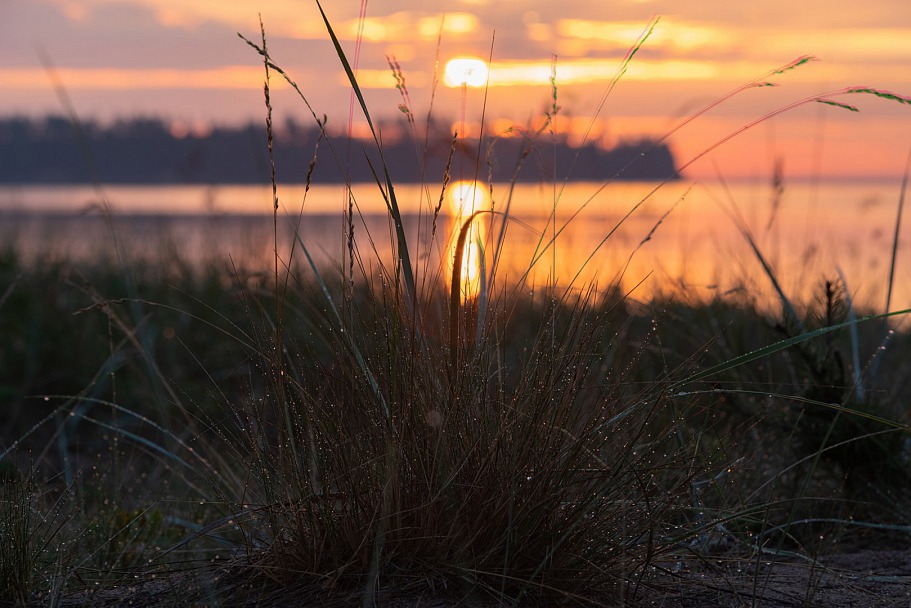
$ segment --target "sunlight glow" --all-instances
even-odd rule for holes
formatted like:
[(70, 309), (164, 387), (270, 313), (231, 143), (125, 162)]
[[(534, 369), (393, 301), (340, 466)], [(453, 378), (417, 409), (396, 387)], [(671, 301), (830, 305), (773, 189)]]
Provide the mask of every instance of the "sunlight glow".
[[(451, 214), (457, 219), (454, 223), (451, 249), (454, 261), (456, 243), (461, 226), (476, 211), (490, 208), (491, 203), (488, 191), (480, 184), (469, 181), (460, 181), (451, 185), (447, 194), (448, 203)], [(478, 292), (481, 276), (483, 249), (482, 244), (486, 235), (485, 225), (482, 216), (472, 222), (464, 247), (461, 268), (461, 288), (464, 297), (470, 297)]]
[[(703, 80), (717, 78), (722, 75), (722, 64), (709, 61), (653, 61), (642, 59), (630, 64), (624, 76), (625, 80)], [(489, 86), (550, 85), (552, 67), (550, 61), (514, 61), (512, 62), (495, 62), (490, 65)], [(609, 81), (614, 75), (619, 66), (618, 60), (581, 60), (558, 61), (556, 65), (557, 84), (573, 84), (604, 81)]]
[(477, 294), (480, 287), (481, 269), (481, 257), (483, 254), (483, 250), (474, 230), (472, 229), (470, 237), (472, 240), (466, 242), (462, 261), (461, 284), (463, 297), (470, 298)]
[(465, 57), (451, 59), (446, 65), (444, 72), (444, 82), (446, 86), (453, 87), (469, 86), (472, 87), (484, 87), (488, 78), (488, 66), (483, 60), (475, 58)]
[[(623, 81), (697, 81), (716, 80), (720, 82), (741, 83), (769, 70), (769, 63), (749, 60), (662, 60), (638, 59), (629, 65), (623, 76)], [(552, 68), (550, 61), (496, 61), (489, 64), (489, 76), (478, 86), (467, 82), (467, 86), (511, 87), (522, 86), (544, 86), (549, 88)], [(620, 66), (620, 59), (576, 59), (562, 60), (558, 58), (556, 65), (557, 86), (608, 82), (614, 77)], [(395, 87), (395, 81), (388, 69), (362, 69), (358, 73), (358, 81), (362, 89), (376, 88), (391, 89)], [(841, 80), (860, 77), (850, 66), (826, 64), (826, 76), (831, 80)], [(904, 65), (886, 64), (878, 68), (878, 73), (885, 79), (900, 80), (906, 77), (907, 71)], [(408, 70), (406, 76), (410, 89), (428, 85), (433, 81), (428, 73)], [(456, 76), (452, 85), (444, 75), (445, 85), (452, 87), (461, 87), (461, 82)], [(339, 82), (347, 84), (347, 78), (341, 73)]]
[(469, 181), (458, 181), (450, 185), (447, 194), (447, 198), (451, 215), (466, 217), (479, 210), (489, 208), (490, 204), (490, 198), (486, 189), (480, 184)]

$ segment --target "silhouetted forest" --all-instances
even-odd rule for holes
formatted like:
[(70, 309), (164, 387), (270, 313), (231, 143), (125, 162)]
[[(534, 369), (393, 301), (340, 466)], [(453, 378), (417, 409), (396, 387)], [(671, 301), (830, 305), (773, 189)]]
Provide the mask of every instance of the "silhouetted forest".
[[(265, 127), (259, 123), (238, 127), (216, 127), (205, 133), (174, 134), (168, 124), (156, 119), (133, 119), (104, 126), (91, 122), (75, 125), (63, 117), (50, 117), (40, 120), (13, 118), (0, 120), (0, 183), (39, 184), (79, 183), (138, 184), (161, 184), (260, 183), (269, 181), (270, 169)], [(383, 153), (393, 181), (441, 183), (448, 162), (455, 178), (478, 176), (480, 180), (508, 181), (514, 176), (523, 182), (555, 179), (602, 180), (613, 177), (630, 180), (657, 180), (677, 176), (675, 163), (669, 147), (646, 140), (621, 144), (609, 151), (592, 144), (574, 148), (559, 139), (555, 143), (549, 134), (536, 139), (520, 134), (504, 137), (485, 137), (479, 154), (476, 142), (454, 144), (448, 129), (431, 125), (426, 143), (401, 136), (402, 128), (394, 125), (383, 132)], [(320, 130), (289, 121), (275, 128), (275, 164), (279, 182), (303, 182), (312, 166), (313, 183), (361, 182), (374, 180), (374, 171), (381, 174), (379, 157), (371, 140), (348, 139), (343, 135), (320, 138)]]

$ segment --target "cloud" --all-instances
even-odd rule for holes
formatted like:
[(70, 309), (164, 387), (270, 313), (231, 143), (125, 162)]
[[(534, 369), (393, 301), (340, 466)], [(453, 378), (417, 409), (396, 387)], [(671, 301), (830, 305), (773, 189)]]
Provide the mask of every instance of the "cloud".
[(760, 52), (759, 45), (792, 54), (811, 52), (824, 57), (837, 57), (841, 61), (856, 62), (860, 61), (885, 62), (896, 61), (907, 62), (911, 56), (911, 32), (908, 28), (879, 27), (875, 28), (835, 28), (817, 31), (780, 30), (768, 32), (756, 37), (756, 41), (748, 45), (749, 52)]
[(40, 66), (37, 49), (44, 49), (53, 62), (61, 67), (101, 68), (212, 67), (241, 62), (250, 57), (246, 47), (236, 38), (235, 31), (213, 23), (200, 23), (195, 31), (162, 24), (152, 10), (135, 4), (68, 0), (14, 2), (9, 21), (5, 15), (0, 29), (0, 66)]
[[(696, 23), (670, 18), (661, 18), (649, 35), (646, 44), (647, 49), (684, 56), (695, 51), (717, 51), (728, 48), (736, 44), (737, 38), (732, 30), (713, 25)], [(557, 34), (566, 42), (579, 42), (577, 54), (582, 55), (603, 50), (624, 52), (637, 42), (646, 33), (643, 23), (636, 21), (594, 21), (579, 19), (560, 19), (556, 24)]]
[[(262, 88), (263, 68), (258, 66), (227, 66), (213, 69), (170, 69), (66, 68), (54, 70), (66, 87), (81, 90), (97, 90), (118, 91), (122, 90), (189, 89), (241, 89)], [(23, 68), (0, 68), (0, 79), (8, 90), (19, 89), (38, 89), (47, 86), (48, 78), (43, 70)], [(272, 87), (279, 89), (287, 86), (283, 80), (276, 79)]]
[[(855, 11), (855, 6), (835, 0), (821, 12), (817, 3), (803, 4), (781, 0), (747, 3), (720, 3), (715, 0), (690, 0), (686, 2), (619, 0), (606, 8), (602, 0), (453, 0), (445, 4), (416, 0), (392, 0), (368, 3), (366, 21), (358, 21), (359, 1), (326, 0), (323, 6), (352, 63), (359, 30), (363, 35), (358, 64), (362, 86), (383, 99), (379, 112), (397, 106), (397, 94), (385, 57), (392, 54), (400, 63), (416, 106), (428, 101), (438, 52), (441, 67), (454, 56), (488, 57), (492, 47), (491, 83), (497, 92), (490, 107), (523, 116), (539, 107), (549, 94), (551, 54), (556, 54), (557, 79), (563, 103), (584, 107), (600, 99), (604, 84), (616, 73), (621, 59), (655, 14), (664, 16), (629, 68), (615, 94), (613, 111), (632, 113), (671, 90), (675, 99), (724, 92), (796, 57), (811, 52), (827, 60), (787, 78), (787, 83), (870, 84), (907, 92), (911, 85), (906, 66), (911, 62), (911, 44), (906, 25), (911, 25), (911, 4), (904, 0), (880, 0)], [(313, 0), (271, 0), (260, 5), (212, 0), (20, 0), (6, 3), (0, 27), (0, 79), (16, 96), (16, 109), (27, 106), (29, 96), (50, 89), (35, 49), (43, 46), (75, 96), (109, 107), (152, 107), (156, 100), (166, 110), (190, 98), (214, 116), (231, 112), (217, 95), (230, 91), (259, 100), (262, 80), (260, 58), (236, 36), (236, 31), (258, 41), (260, 10), (273, 57), (323, 108), (347, 108), (349, 95), (339, 63)], [(458, 111), (458, 101), (445, 103), (442, 90), (437, 108), (442, 112)], [(0, 113), (9, 113), (13, 102), (1, 101)]]

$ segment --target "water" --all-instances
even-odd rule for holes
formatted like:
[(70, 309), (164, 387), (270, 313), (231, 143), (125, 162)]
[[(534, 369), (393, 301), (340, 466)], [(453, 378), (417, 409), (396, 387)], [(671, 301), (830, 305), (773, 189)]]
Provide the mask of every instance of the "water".
[[(440, 187), (398, 186), (396, 193), (408, 232), (410, 253), (420, 274), (447, 282), (451, 274), (453, 233), (472, 210), (492, 208), (497, 212), (476, 218), (463, 270), (466, 291), (476, 289), (482, 259), (488, 271), (496, 260), (499, 276), (510, 282), (523, 280), (532, 285), (555, 279), (562, 285), (582, 288), (591, 283), (604, 288), (617, 281), (636, 298), (645, 300), (663, 291), (698, 300), (720, 294), (755, 299), (760, 306), (773, 308), (778, 303), (768, 277), (732, 217), (739, 214), (789, 297), (806, 303), (820, 297), (823, 281), (836, 279), (841, 271), (856, 304), (880, 311), (885, 303), (900, 184), (896, 183), (787, 183), (778, 203), (769, 183), (741, 182), (726, 185), (677, 182), (660, 187), (647, 183), (542, 185), (520, 185), (511, 193), (505, 184), (474, 190), (467, 184), (452, 184), (444, 198), (432, 242), (433, 212), (441, 196)], [(142, 256), (168, 262), (178, 256), (193, 263), (210, 262), (269, 270), (274, 249), (271, 188), (267, 186), (108, 186), (101, 192), (85, 186), (17, 186), (0, 189), (0, 237), (29, 260), (52, 257), (81, 261), (99, 255)], [(280, 186), (279, 253), (287, 259), (298, 216), (300, 238), (320, 266), (340, 266), (346, 252), (342, 211), (346, 199), (341, 186), (314, 186), (305, 197), (302, 185)], [(375, 185), (354, 186), (356, 246), (366, 267), (376, 270), (379, 260), (388, 265), (393, 253), (383, 197)], [(911, 307), (910, 269), (907, 212), (901, 230), (892, 309)], [(510, 216), (500, 259), (492, 258), (507, 206)]]

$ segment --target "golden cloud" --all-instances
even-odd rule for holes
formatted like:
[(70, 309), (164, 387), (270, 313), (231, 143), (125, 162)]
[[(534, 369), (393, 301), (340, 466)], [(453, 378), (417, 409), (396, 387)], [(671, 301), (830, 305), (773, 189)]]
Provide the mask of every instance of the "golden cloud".
[[(105, 68), (58, 68), (57, 73), (67, 88), (97, 90), (155, 89), (238, 89), (261, 88), (264, 75), (261, 66), (227, 66), (222, 68), (193, 70), (177, 69), (127, 69)], [(42, 89), (50, 86), (47, 75), (43, 69), (7, 68), (0, 70), (0, 79), (8, 89)], [(272, 88), (284, 88), (286, 84), (281, 78), (272, 80)]]
[[(671, 19), (661, 19), (648, 39), (648, 46), (654, 48), (668, 48), (681, 51), (710, 47), (723, 47), (732, 43), (736, 38), (730, 30), (715, 26), (685, 23)], [(630, 47), (640, 38), (644, 31), (642, 22), (612, 21), (592, 21), (576, 19), (561, 19), (556, 24), (558, 36), (565, 39), (585, 41), (596, 48)]]

